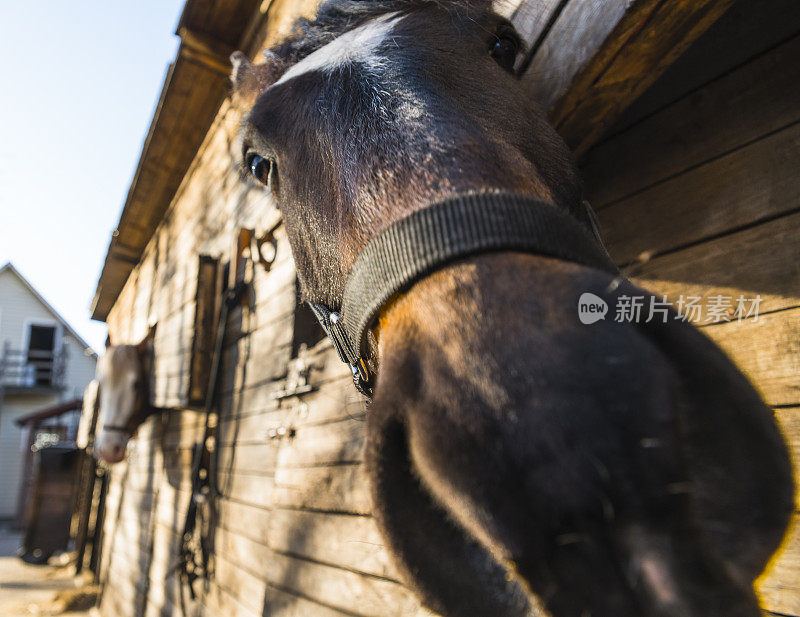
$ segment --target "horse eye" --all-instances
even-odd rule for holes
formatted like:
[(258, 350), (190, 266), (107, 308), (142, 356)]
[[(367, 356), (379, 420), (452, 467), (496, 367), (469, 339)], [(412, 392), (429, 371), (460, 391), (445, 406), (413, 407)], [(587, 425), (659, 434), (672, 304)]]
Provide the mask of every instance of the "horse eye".
[(490, 54), (501, 67), (507, 71), (512, 72), (518, 51), (518, 43), (516, 39), (508, 35), (500, 35), (495, 40), (490, 50)]
[(269, 182), (269, 177), (272, 165), (272, 162), (259, 155), (253, 155), (248, 162), (248, 166), (251, 173), (254, 178), (266, 186)]

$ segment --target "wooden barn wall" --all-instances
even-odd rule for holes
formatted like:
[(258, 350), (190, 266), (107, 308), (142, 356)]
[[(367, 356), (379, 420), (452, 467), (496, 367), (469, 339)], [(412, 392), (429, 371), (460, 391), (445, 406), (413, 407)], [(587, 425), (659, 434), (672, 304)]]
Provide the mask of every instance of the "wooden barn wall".
[[(249, 305), (232, 313), (226, 335), (218, 425), (219, 483), (218, 524), (211, 535), (215, 551), (213, 581), (202, 589), (198, 604), (205, 615), (253, 617), (257, 616), (428, 615), (398, 581), (371, 517), (362, 466), (364, 404), (352, 386), (351, 375), (326, 340), (309, 339), (312, 348), (303, 354), (313, 392), (277, 400), (271, 394), (291, 387), (294, 373), (290, 364), (300, 343), (308, 337), (308, 314), (297, 319), (295, 274), (284, 232), (278, 229), (278, 261), (268, 274), (256, 268)], [(157, 323), (155, 397), (157, 403), (175, 410), (148, 420), (132, 441), (126, 461), (112, 468), (107, 504), (101, 571), (104, 587), (100, 612), (107, 617), (132, 617), (182, 614), (175, 564), (179, 539), (190, 494), (191, 448), (203, 433), (203, 414), (185, 408), (199, 253), (227, 257), (240, 226), (264, 230), (280, 218), (264, 191), (246, 187), (234, 165), (240, 113), (225, 102), (204, 144), (165, 217), (108, 316), (109, 329), (113, 342), (133, 342), (144, 336), (150, 323)], [(268, 42), (286, 31), (287, 25), (315, 3), (274, 2), (264, 37)]]
[[(203, 591), (202, 602), (208, 615), (340, 615), (344, 611), (361, 615), (422, 614), (412, 597), (397, 581), (371, 520), (361, 467), (364, 407), (352, 386), (351, 377), (327, 341), (310, 341), (314, 346), (304, 357), (315, 392), (278, 401), (270, 395), (291, 386), (292, 348), (297, 347), (295, 274), (283, 231), (278, 231), (278, 260), (269, 274), (256, 269), (250, 304), (230, 315), (223, 364), (219, 426), (219, 523), (212, 537), (216, 554), (213, 583)], [(103, 570), (105, 585), (102, 604), (105, 615), (181, 614), (175, 572), (177, 542), (189, 496), (191, 448), (203, 432), (202, 413), (183, 409), (194, 312), (193, 298), (198, 254), (227, 255), (238, 227), (265, 228), (279, 217), (263, 191), (246, 187), (233, 169), (239, 113), (225, 106), (196, 167), (108, 318), (112, 339), (136, 342), (147, 330), (147, 323), (156, 322), (156, 402), (177, 409), (147, 421), (134, 439), (126, 462), (114, 467), (108, 498)], [(280, 426), (290, 430), (292, 437), (275, 434)]]
[[(762, 298), (759, 317), (718, 323), (700, 323), (702, 331), (724, 348), (752, 380), (772, 407), (792, 449), (796, 473), (800, 454), (800, 192), (800, 21), (786, 18), (799, 10), (792, 0), (768, 0), (763, 3), (737, 3), (618, 123), (611, 136), (588, 153), (583, 165), (589, 196), (598, 214), (610, 252), (641, 285), (676, 302), (680, 296), (701, 296), (705, 304), (714, 296)], [(796, 522), (772, 568), (758, 586), (764, 607), (780, 615), (800, 616), (800, 525)]]
[[(800, 180), (798, 176), (800, 40), (785, 32), (769, 45), (750, 47), (727, 62), (707, 63), (714, 71), (679, 79), (668, 73), (618, 125), (613, 136), (589, 152), (584, 165), (589, 191), (616, 260), (626, 264), (648, 250), (653, 258), (637, 270), (637, 281), (669, 295), (760, 294), (764, 299), (758, 321), (703, 326), (706, 333), (727, 349), (763, 391), (798, 453), (800, 438), (798, 237), (800, 222)], [(307, 329), (297, 317), (294, 269), (282, 228), (278, 231), (278, 261), (271, 273), (255, 270), (250, 304), (231, 315), (224, 358), (219, 428), (219, 523), (212, 534), (215, 553), (213, 577), (198, 599), (205, 615), (255, 617), (413, 616), (427, 614), (397, 579), (371, 516), (362, 465), (364, 406), (328, 341), (315, 342), (303, 356), (314, 391), (276, 401), (272, 394), (291, 386), (295, 369), (291, 358)], [(108, 316), (114, 342), (136, 341), (157, 321), (157, 402), (176, 411), (149, 419), (134, 438), (126, 461), (113, 467), (107, 503), (102, 568), (104, 587), (100, 612), (106, 617), (182, 615), (175, 571), (177, 544), (188, 500), (191, 447), (202, 434), (202, 414), (185, 408), (198, 254), (227, 255), (238, 227), (266, 228), (280, 216), (263, 192), (246, 188), (233, 168), (239, 113), (226, 102), (166, 216)], [(800, 538), (794, 538), (760, 587), (765, 606), (780, 615), (800, 615)], [(275, 0), (264, 37), (273, 41), (294, 17), (315, 3)], [(520, 10), (529, 40), (537, 40), (546, 22)], [(550, 11), (563, 3), (529, 0)]]

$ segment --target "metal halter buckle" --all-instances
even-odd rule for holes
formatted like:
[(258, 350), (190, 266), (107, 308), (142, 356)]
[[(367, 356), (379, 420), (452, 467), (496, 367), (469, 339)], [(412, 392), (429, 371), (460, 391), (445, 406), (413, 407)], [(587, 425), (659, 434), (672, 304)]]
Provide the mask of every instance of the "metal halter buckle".
[(333, 344), (341, 360), (347, 364), (353, 374), (353, 381), (356, 388), (359, 392), (368, 397), (372, 397), (372, 380), (366, 363), (363, 357), (356, 355), (344, 329), (341, 324), (341, 319), (339, 314), (335, 312), (330, 312), (328, 319), (329, 325), (326, 329), (327, 333)]

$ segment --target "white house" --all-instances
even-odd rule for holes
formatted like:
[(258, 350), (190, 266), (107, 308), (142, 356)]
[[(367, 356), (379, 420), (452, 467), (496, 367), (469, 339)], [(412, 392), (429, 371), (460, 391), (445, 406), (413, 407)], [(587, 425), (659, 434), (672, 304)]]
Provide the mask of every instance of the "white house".
[(15, 423), (16, 419), (67, 400), (81, 397), (84, 389), (94, 376), (97, 354), (32, 286), (10, 262), (0, 268), (0, 520), (16, 518), (25, 457), (24, 449), (28, 447), (26, 430)]

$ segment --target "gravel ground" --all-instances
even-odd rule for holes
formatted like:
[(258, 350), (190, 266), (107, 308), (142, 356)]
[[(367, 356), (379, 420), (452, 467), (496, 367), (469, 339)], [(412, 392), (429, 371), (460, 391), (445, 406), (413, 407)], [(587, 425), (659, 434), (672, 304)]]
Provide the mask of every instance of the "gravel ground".
[(50, 560), (53, 565), (37, 566), (26, 564), (16, 556), (21, 540), (20, 534), (7, 528), (0, 527), (0, 614), (4, 617), (27, 617), (61, 615), (68, 615), (72, 617), (88, 617), (95, 614), (93, 610), (65, 612), (65, 607), (81, 593), (77, 591), (85, 585), (84, 581), (74, 578), (74, 569), (65, 555), (63, 560), (56, 556)]

